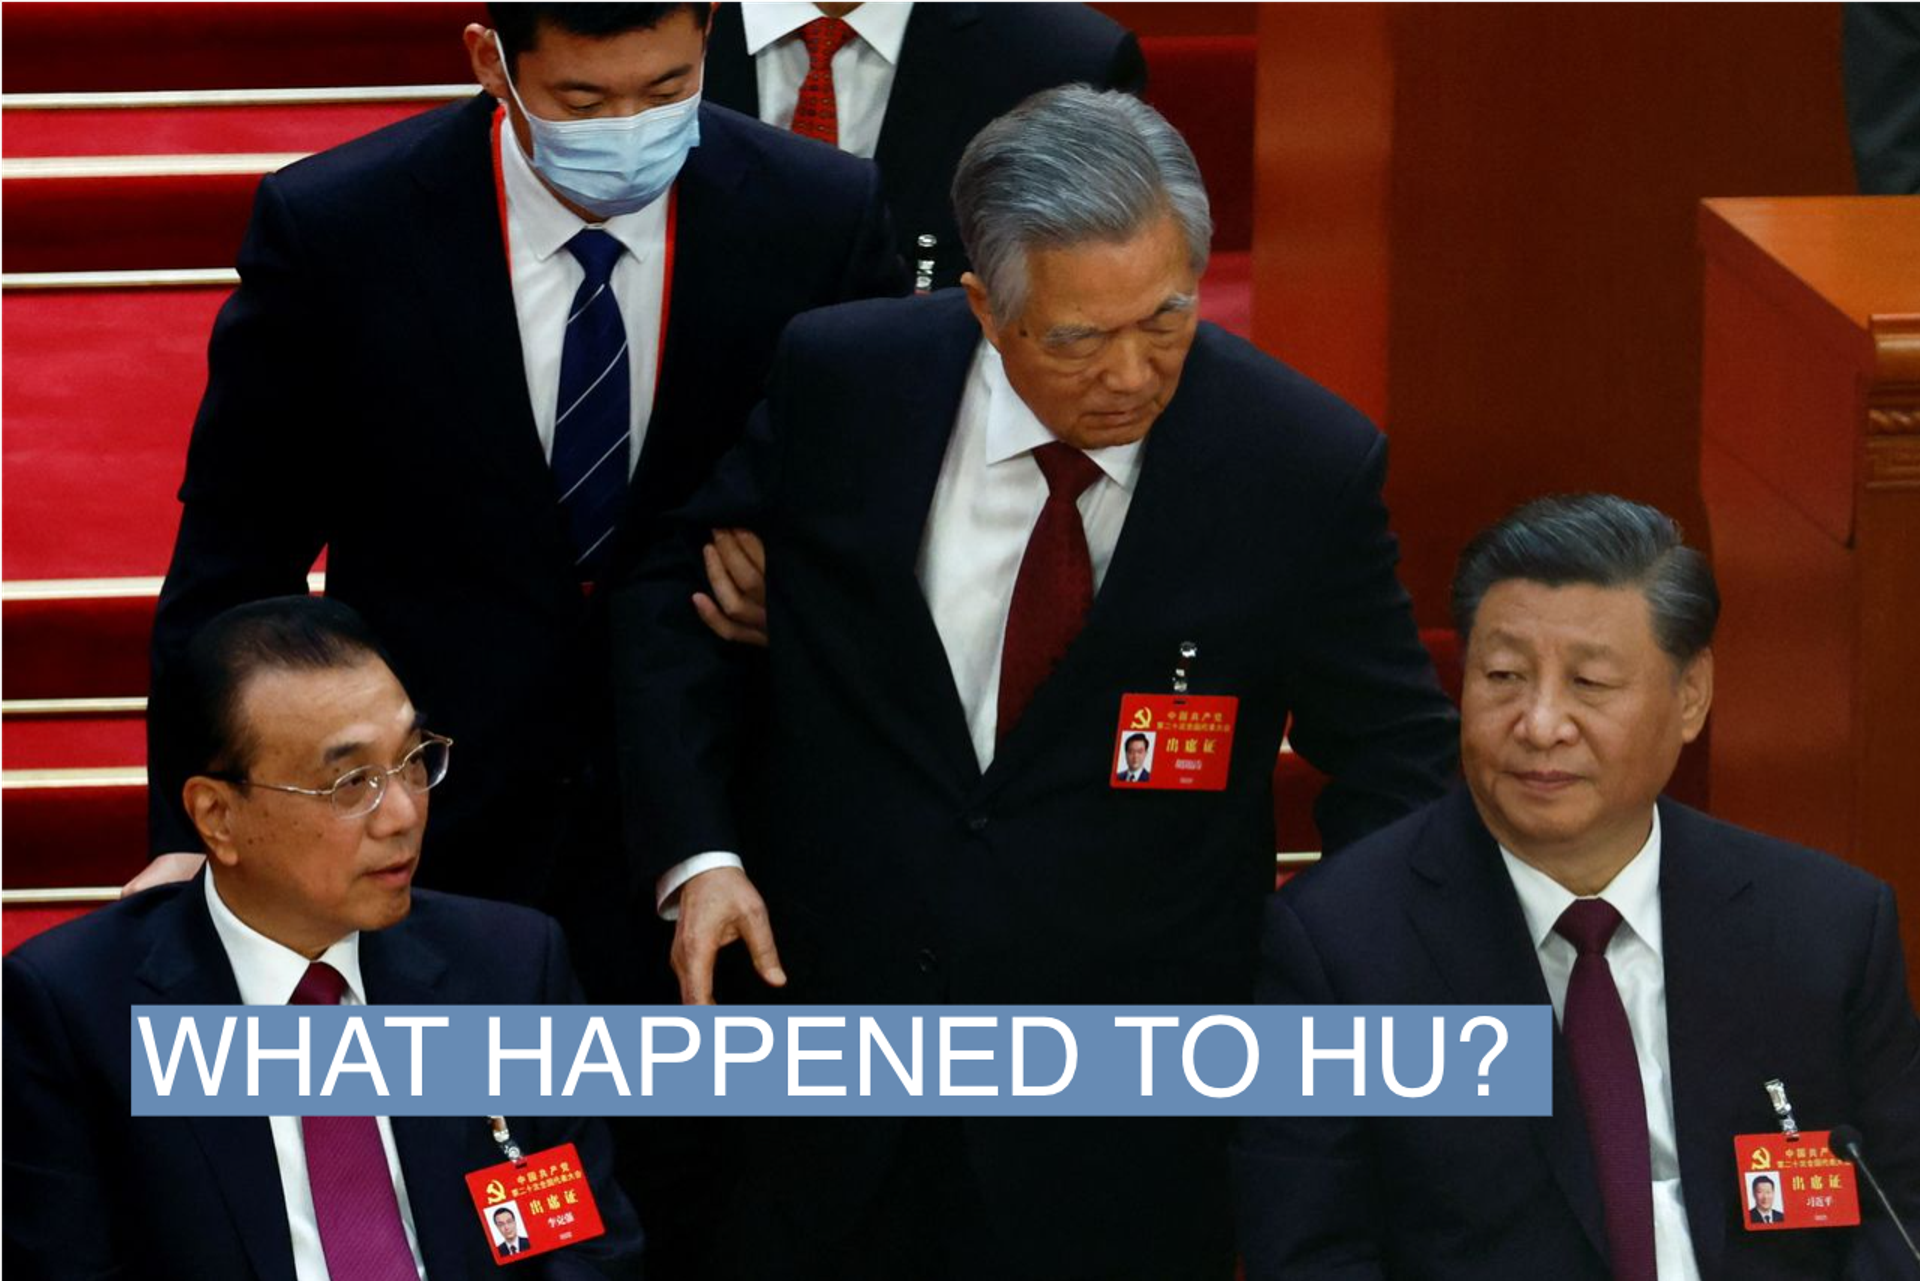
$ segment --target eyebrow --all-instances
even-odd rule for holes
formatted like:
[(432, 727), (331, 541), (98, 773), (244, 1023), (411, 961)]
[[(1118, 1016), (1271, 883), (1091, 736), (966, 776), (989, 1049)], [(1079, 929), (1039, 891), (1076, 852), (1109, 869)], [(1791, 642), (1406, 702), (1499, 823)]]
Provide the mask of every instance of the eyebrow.
[[(322, 764), (331, 765), (365, 750), (371, 745), (363, 741), (355, 740), (336, 744), (323, 751)], [(425, 715), (416, 710), (409, 735), (417, 734), (423, 730), (425, 725)]]
[[(1060, 325), (1049, 329), (1041, 340), (1046, 346), (1064, 346), (1084, 339), (1103, 336), (1107, 331), (1092, 325)], [(1164, 315), (1190, 311), (1196, 305), (1195, 295), (1177, 293), (1166, 298), (1145, 321), (1150, 321)]]
[[(575, 80), (565, 80), (554, 83), (549, 91), (557, 93), (577, 93), (601, 96), (613, 96), (608, 87), (602, 84)], [(652, 89), (691, 73), (694, 65), (689, 63), (667, 70), (648, 83), (645, 88)]]

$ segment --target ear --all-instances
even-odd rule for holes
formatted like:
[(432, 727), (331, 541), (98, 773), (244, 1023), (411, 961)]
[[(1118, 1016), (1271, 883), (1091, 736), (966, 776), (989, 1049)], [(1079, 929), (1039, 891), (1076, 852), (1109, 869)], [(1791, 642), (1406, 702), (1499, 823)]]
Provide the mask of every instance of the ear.
[(960, 282), (966, 293), (969, 305), (981, 329), (984, 338), (997, 350), (1001, 348), (999, 328), (995, 321), (984, 281), (975, 272), (969, 271), (962, 275)]
[(1713, 694), (1713, 655), (1710, 648), (1702, 651), (1689, 662), (1680, 677), (1680, 693), (1683, 743), (1691, 743), (1698, 737), (1705, 725)]
[(182, 798), (186, 811), (213, 859), (226, 867), (233, 867), (239, 860), (238, 848), (233, 831), (234, 807), (237, 795), (233, 784), (203, 776), (193, 776), (183, 786)]
[(467, 50), (474, 78), (489, 95), (497, 99), (508, 100), (510, 96), (502, 66), (500, 47), (492, 30), (475, 22), (466, 26), (463, 32), (463, 40)]

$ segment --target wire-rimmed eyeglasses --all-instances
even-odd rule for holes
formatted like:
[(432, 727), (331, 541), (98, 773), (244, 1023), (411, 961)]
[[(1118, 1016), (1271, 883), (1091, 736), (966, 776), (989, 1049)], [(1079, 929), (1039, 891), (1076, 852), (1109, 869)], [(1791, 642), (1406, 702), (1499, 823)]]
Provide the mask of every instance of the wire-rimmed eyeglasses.
[(367, 764), (345, 773), (328, 788), (312, 788), (265, 782), (240, 775), (219, 776), (237, 784), (327, 799), (338, 817), (345, 819), (359, 818), (373, 813), (383, 802), (388, 781), (397, 777), (412, 794), (423, 794), (446, 778), (453, 739), (427, 733), (421, 743), (389, 769)]

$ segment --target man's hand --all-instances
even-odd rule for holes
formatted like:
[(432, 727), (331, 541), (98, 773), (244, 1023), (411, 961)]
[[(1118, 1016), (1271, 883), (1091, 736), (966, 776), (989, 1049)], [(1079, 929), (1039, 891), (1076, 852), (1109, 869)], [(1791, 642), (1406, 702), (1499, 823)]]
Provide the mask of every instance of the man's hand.
[(205, 854), (176, 852), (156, 856), (148, 865), (122, 888), (120, 897), (124, 898), (155, 886), (189, 880), (198, 873), (206, 858)]
[(760, 538), (748, 529), (715, 530), (713, 541), (702, 550), (712, 594), (698, 593), (692, 598), (696, 610), (705, 625), (723, 640), (765, 647), (767, 643), (765, 597), (765, 552)]
[(719, 949), (733, 942), (744, 940), (756, 971), (769, 986), (783, 987), (787, 980), (779, 960), (764, 902), (743, 871), (728, 866), (707, 871), (692, 878), (679, 890), (679, 915), (670, 959), (679, 982), (683, 1004), (713, 1004), (713, 969)]

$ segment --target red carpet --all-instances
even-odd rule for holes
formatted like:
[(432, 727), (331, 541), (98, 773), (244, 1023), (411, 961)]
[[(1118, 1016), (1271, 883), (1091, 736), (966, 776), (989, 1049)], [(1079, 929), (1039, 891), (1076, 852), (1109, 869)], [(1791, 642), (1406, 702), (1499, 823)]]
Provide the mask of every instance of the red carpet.
[[(314, 152), (348, 141), (438, 104), (415, 102), (394, 102), (140, 108), (33, 110), (11, 109), (0, 112), (7, 158), (142, 155), (188, 156), (204, 154)], [(463, 74), (455, 84), (471, 79)]]

